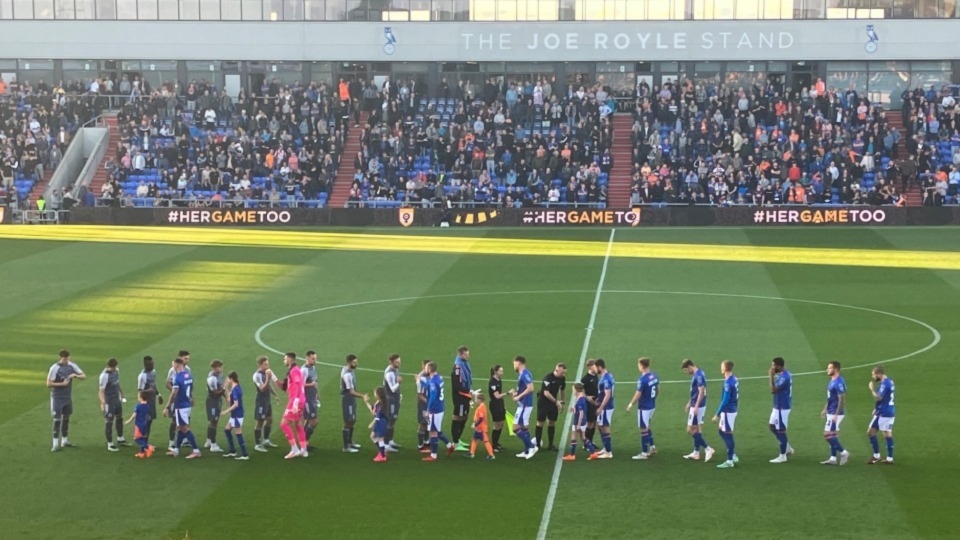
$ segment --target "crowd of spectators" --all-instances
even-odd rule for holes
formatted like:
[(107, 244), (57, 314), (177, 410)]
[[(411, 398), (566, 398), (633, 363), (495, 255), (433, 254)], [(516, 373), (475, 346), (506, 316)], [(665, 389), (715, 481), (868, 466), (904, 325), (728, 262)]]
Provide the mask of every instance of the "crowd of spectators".
[(884, 108), (852, 89), (829, 88), (819, 79), (809, 88), (790, 90), (775, 76), (761, 84), (741, 88), (701, 86), (688, 80), (651, 87), (645, 83), (639, 84), (634, 109), (631, 203), (746, 204), (838, 204), (905, 205), (904, 192), (917, 182), (925, 189), (924, 204), (943, 204), (953, 200), (960, 177), (955, 168), (960, 162), (959, 107), (950, 88), (919, 90), (904, 93), (905, 134), (889, 124)]
[(110, 177), (98, 195), (102, 204), (129, 206), (225, 206), (254, 208), (262, 206), (323, 206), (329, 195), (339, 162), (343, 142), (349, 128), (347, 104), (341, 104), (330, 85), (322, 83), (284, 85), (277, 81), (267, 81), (259, 91), (248, 95), (242, 90), (235, 100), (221, 90), (201, 80), (190, 82), (182, 88), (169, 82), (156, 89), (142, 87), (140, 95), (127, 101), (117, 117), (122, 139), (112, 156)]
[(490, 78), (481, 85), (463, 81), (454, 86), (442, 79), (437, 97), (419, 97), (414, 81), (385, 81), (380, 85), (367, 84), (362, 87), (362, 107), (371, 114), (358, 135), (361, 149), (352, 159), (355, 173), (347, 204), (373, 206), (395, 203), (433, 205), (445, 202), (517, 207), (566, 203), (604, 205), (607, 201), (607, 183), (612, 160), (610, 152), (613, 137), (610, 116), (617, 104), (601, 86), (565, 89), (545, 78), (521, 80)]
[[(29, 193), (36, 182), (57, 167), (76, 129), (99, 114), (98, 104), (89, 96), (70, 91), (63, 84), (51, 86), (40, 80), (34, 87), (27, 83), (7, 82), (0, 79), (0, 200), (13, 208), (26, 207)], [(52, 209), (60, 206), (59, 193), (54, 198)]]

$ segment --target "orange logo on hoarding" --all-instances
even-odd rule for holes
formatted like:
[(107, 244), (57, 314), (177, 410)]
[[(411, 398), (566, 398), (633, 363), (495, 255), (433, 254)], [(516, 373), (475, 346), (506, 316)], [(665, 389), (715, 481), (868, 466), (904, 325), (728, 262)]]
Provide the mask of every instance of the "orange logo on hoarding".
[(399, 223), (404, 227), (410, 227), (414, 222), (415, 210), (412, 206), (408, 208), (400, 208), (398, 215)]

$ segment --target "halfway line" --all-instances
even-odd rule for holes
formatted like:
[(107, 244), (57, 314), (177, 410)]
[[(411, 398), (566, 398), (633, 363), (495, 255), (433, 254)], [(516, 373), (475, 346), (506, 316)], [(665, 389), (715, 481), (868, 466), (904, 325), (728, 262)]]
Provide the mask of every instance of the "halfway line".
[[(559, 481), (566, 446), (573, 419), (572, 415), (566, 414), (556, 461), (537, 536), (537, 540), (545, 540), (548, 529)], [(588, 351), (594, 328), (596, 317), (612, 249), (616, 229), (611, 229), (605, 255), (583, 344), (576, 375), (574, 381), (579, 381), (582, 376)]]

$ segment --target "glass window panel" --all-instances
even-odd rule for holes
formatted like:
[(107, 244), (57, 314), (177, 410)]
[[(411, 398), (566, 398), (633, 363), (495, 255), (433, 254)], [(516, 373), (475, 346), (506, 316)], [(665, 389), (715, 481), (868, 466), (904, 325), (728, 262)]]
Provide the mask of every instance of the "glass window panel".
[(939, 91), (943, 85), (950, 85), (952, 72), (948, 70), (946, 71), (915, 71), (911, 73), (910, 88), (927, 88), (932, 85), (935, 90)]
[(34, 17), (37, 19), (54, 19), (54, 5), (53, 0), (34, 0)]
[(304, 20), (304, 7), (303, 0), (286, 0), (283, 5), (283, 20), (292, 21), (300, 21)]
[(17, 19), (34, 19), (33, 3), (32, 0), (14, 0), (14, 17)]
[(75, 5), (74, 0), (56, 0), (54, 6), (54, 15), (56, 19), (63, 19), (67, 20), (76, 18)]
[(268, 21), (278, 21), (283, 20), (283, 4), (282, 0), (263, 0), (263, 20)]
[(578, 0), (576, 20), (603, 20), (605, 16), (605, 4), (604, 0)]
[(10, 19), (13, 17), (12, 0), (0, 0), (0, 19)]
[(199, 0), (179, 0), (180, 9), (179, 14), (180, 20), (199, 20)]
[(114, 0), (97, 0), (95, 4), (96, 6), (96, 18), (102, 20), (112, 20), (116, 18), (116, 8)]
[[(366, 0), (347, 0), (344, 8), (345, 10), (345, 16), (346, 20), (357, 21), (365, 21), (368, 17), (368, 9), (369, 5)], [(379, 19), (379, 12), (377, 15), (377, 19)]]
[(714, 19), (714, 4), (712, 0), (694, 0), (693, 11), (693, 18), (700, 20), (710, 20)]
[(497, 20), (502, 21), (513, 21), (517, 20), (517, 0), (497, 0)]
[[(647, 0), (631, 0), (626, 3), (624, 16), (626, 20), (646, 20), (649, 1)], [(667, 1), (661, 0), (665, 3)]]
[(713, 0), (714, 8), (714, 19), (727, 20), (734, 18), (734, 0)]
[(95, 0), (75, 0), (74, 5), (77, 19), (95, 19), (96, 17)]
[(534, 21), (538, 20), (538, 0), (519, 0), (518, 5), (518, 10), (517, 14), (518, 20)]
[(345, 20), (345, 0), (326, 0), (325, 5), (325, 20), (330, 21)]
[(117, 0), (117, 18), (124, 20), (137, 20), (137, 7), (136, 0)]
[(303, 0), (304, 4), (304, 19), (310, 21), (320, 21), (324, 20), (325, 14), (324, 8), (325, 10), (324, 0)]
[(221, 0), (221, 20), (242, 20), (242, 9), (240, 0)]
[(143, 20), (154, 20), (158, 18), (158, 9), (157, 0), (138, 0), (138, 19)]
[(538, 12), (537, 16), (539, 21), (554, 21), (558, 20), (559, 14), (559, 0), (539, 0)]
[(496, 6), (494, 1), (490, 0), (470, 0), (470, 20), (477, 21), (492, 21), (496, 19)]
[(901, 62), (891, 62), (886, 69), (875, 71), (871, 68), (868, 84), (868, 92), (867, 97), (873, 102), (877, 102), (894, 107), (899, 107), (902, 102), (900, 95), (908, 86), (910, 82), (910, 72), (901, 68), (905, 65)]
[(760, 14), (758, 8), (758, 0), (736, 0), (736, 5), (735, 18), (742, 20), (756, 20), (760, 18)]
[(915, 61), (911, 63), (911, 69), (914, 71), (942, 71), (948, 73), (951, 71), (951, 63), (948, 61)]
[(241, 0), (242, 18), (244, 20), (262, 20), (262, 12), (263, 8), (261, 0)]
[(179, 3), (168, 0), (162, 0), (158, 2), (158, 12), (160, 20), (177, 20), (179, 17)]
[(220, 20), (220, 0), (200, 0), (200, 18), (204, 20)]

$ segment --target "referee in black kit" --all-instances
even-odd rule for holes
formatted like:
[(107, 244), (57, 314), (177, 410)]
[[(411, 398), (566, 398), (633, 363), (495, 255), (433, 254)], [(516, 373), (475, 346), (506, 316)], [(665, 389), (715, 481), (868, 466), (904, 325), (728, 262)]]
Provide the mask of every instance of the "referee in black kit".
[(537, 447), (541, 446), (544, 421), (548, 422), (548, 433), (549, 445), (546, 450), (557, 451), (554, 445), (555, 435), (555, 426), (559, 412), (564, 403), (566, 382), (565, 378), (566, 364), (559, 363), (552, 372), (548, 373), (543, 379), (538, 397), (537, 409), (536, 440)]

